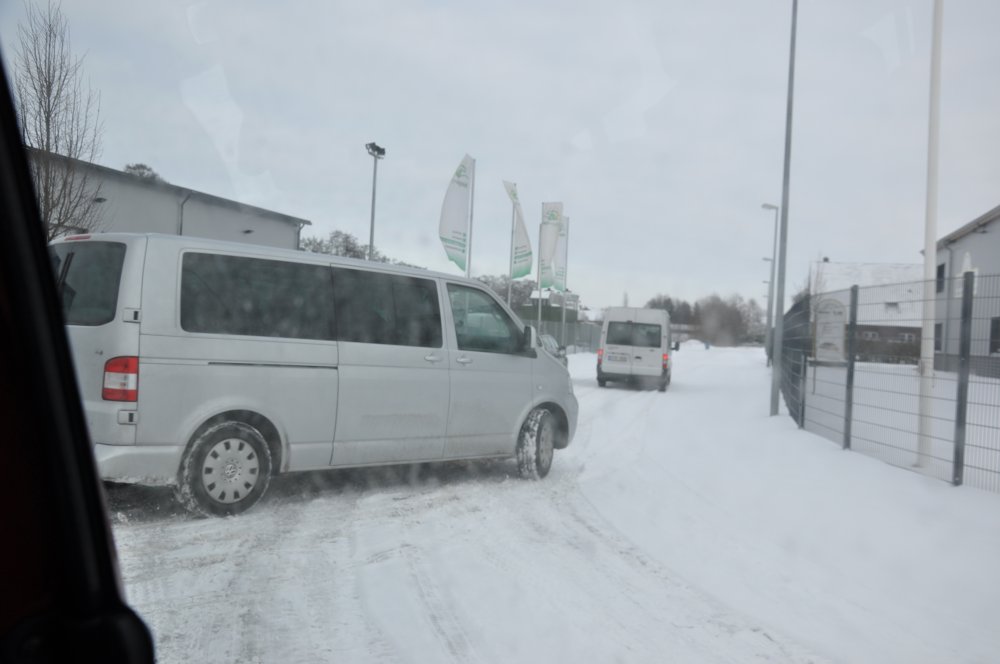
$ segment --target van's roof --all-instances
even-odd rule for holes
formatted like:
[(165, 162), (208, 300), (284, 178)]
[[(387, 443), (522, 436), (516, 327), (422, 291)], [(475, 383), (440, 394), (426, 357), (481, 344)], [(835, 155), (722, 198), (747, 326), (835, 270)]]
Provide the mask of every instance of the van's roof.
[(667, 311), (660, 309), (656, 309), (632, 307), (611, 307), (605, 310), (604, 317), (605, 322), (610, 321), (625, 321), (657, 323), (665, 320), (669, 323), (669, 315)]
[(152, 233), (95, 233), (83, 235), (70, 235), (56, 239), (52, 243), (91, 241), (116, 241), (125, 243), (140, 238), (147, 238), (150, 242), (180, 244), (187, 248), (215, 250), (269, 258), (284, 259), (302, 262), (318, 263), (378, 270), (427, 278), (431, 277), (447, 279), (451, 281), (469, 283), (488, 289), (482, 282), (464, 276), (432, 271), (423, 268), (409, 267), (318, 253), (253, 244), (203, 238), (199, 237)]

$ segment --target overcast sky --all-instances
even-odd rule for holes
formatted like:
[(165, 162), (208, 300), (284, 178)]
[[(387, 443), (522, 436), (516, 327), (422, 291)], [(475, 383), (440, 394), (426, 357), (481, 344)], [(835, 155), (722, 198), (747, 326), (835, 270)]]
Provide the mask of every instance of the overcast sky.
[[(255, 0), (64, 0), (75, 52), (86, 53), (85, 71), (101, 95), (105, 132), (100, 163), (117, 168), (136, 161), (147, 163), (172, 183), (310, 219), (314, 235), (342, 229), (368, 242), (372, 165), (363, 145), (374, 140), (388, 150), (379, 167), (376, 245), (390, 257), (453, 273), (437, 237), (438, 215), (447, 183), (465, 152), (477, 158), (473, 274), (504, 273), (509, 262), (510, 208), (501, 180), (516, 181), (535, 246), (542, 201), (562, 201), (571, 220), (568, 281), (590, 307), (643, 302), (658, 292), (693, 300), (717, 292), (764, 300), (774, 218), (760, 203), (780, 203), (791, 0), (654, 0), (646, 2), (312, 2)], [(800, 1), (789, 224), (789, 291), (805, 285), (809, 262), (825, 255), (836, 261), (919, 262), (923, 240), (931, 0), (804, 0)], [(939, 237), (1000, 203), (1000, 1), (954, 0), (945, 2)], [(11, 1), (0, 4), (0, 35), (8, 61), (24, 5)]]

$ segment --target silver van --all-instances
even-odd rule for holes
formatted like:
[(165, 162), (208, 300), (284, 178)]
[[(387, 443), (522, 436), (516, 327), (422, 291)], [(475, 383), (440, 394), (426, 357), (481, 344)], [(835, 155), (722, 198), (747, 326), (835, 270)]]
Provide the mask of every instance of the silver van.
[(575, 431), (578, 408), (567, 369), (547, 353), (536, 351), (537, 337), (491, 291), (476, 281), (427, 271), (294, 251), (186, 237), (146, 234), (99, 234), (67, 237), (49, 245), (89, 426), (102, 478), (118, 482), (175, 486), (178, 499), (191, 510), (206, 515), (232, 515), (248, 509), (262, 497), (273, 474), (314, 469), (514, 456), (521, 476), (541, 479), (549, 472), (554, 450), (567, 447)]

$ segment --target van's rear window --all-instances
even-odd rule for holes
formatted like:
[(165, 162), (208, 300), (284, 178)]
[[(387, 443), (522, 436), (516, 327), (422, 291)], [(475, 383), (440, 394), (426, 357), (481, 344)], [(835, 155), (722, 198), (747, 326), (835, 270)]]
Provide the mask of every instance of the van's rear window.
[(662, 329), (660, 325), (656, 324), (651, 324), (633, 323), (633, 346), (642, 347), (660, 347), (662, 342)]
[(609, 345), (632, 345), (632, 327), (631, 323), (625, 322), (611, 322), (609, 324), (606, 342)]
[(68, 325), (97, 326), (111, 322), (115, 317), (122, 270), (126, 249), (123, 243), (94, 241), (57, 244), (49, 248), (57, 280), (65, 321)]
[(660, 347), (662, 340), (662, 325), (625, 322), (609, 322), (606, 344), (611, 345), (626, 345), (640, 347)]

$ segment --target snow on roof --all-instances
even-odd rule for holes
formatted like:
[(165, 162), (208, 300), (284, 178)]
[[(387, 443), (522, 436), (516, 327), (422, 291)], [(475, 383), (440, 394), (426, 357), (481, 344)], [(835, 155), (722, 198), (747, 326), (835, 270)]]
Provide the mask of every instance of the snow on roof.
[(811, 293), (821, 293), (848, 289), (855, 285), (862, 287), (886, 285), (920, 281), (923, 279), (923, 265), (918, 263), (914, 264), (884, 263), (857, 263), (816, 261), (811, 265), (809, 289)]

